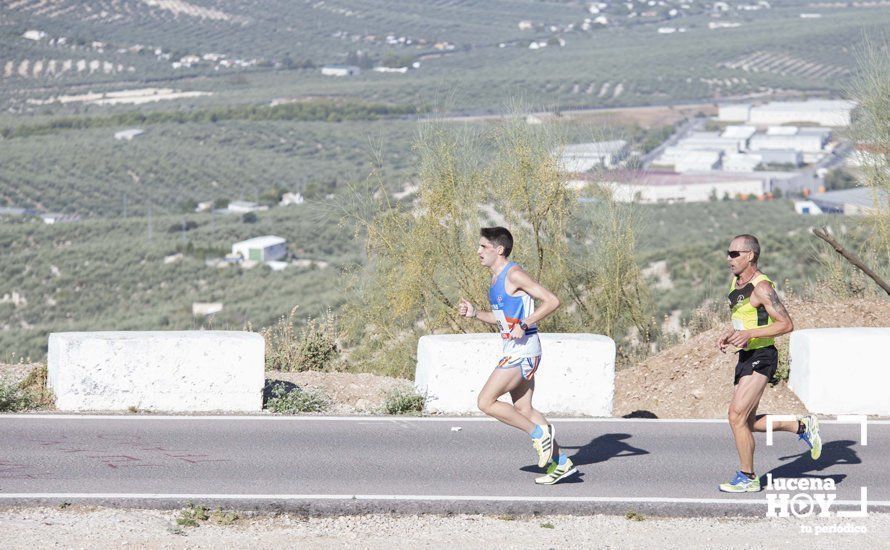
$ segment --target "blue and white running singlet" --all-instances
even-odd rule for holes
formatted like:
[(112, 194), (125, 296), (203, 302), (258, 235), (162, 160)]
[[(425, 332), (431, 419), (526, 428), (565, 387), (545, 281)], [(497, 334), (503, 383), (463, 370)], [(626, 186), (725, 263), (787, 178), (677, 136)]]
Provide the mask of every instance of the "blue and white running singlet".
[(509, 338), (509, 334), (518, 323), (534, 313), (534, 299), (522, 290), (515, 296), (508, 293), (505, 286), (508, 274), (517, 264), (510, 261), (502, 270), (489, 290), (489, 296), (491, 308), (498, 325), (501, 335), (504, 340), (504, 348), (503, 355), (515, 358), (526, 357), (539, 357), (542, 353), (540, 342), (536, 325), (530, 325), (523, 338), (515, 340)]

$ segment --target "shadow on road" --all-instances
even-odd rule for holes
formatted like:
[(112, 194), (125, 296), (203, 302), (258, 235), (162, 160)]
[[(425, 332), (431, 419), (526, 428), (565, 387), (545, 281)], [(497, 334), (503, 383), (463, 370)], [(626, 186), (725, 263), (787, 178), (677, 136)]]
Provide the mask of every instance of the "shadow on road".
[[(580, 466), (608, 461), (613, 458), (635, 456), (649, 454), (646, 450), (635, 447), (624, 441), (632, 437), (629, 433), (612, 433), (598, 436), (585, 445), (577, 446), (559, 445), (567, 451), (574, 450), (575, 454), (570, 454), (570, 458), (576, 466)], [(537, 465), (521, 467), (521, 471), (537, 472), (541, 471)], [(573, 476), (577, 482), (581, 482), (580, 476)]]
[(631, 418), (656, 419), (659, 417), (656, 414), (648, 410), (642, 409), (638, 409), (633, 411), (622, 416), (622, 418), (630, 419)]
[(635, 456), (650, 454), (646, 450), (632, 446), (623, 440), (633, 437), (629, 434), (623, 433), (613, 433), (600, 435), (587, 444), (579, 447), (564, 446), (565, 449), (575, 449), (576, 453), (570, 456), (571, 460), (578, 466), (608, 461), (613, 458)]
[[(808, 449), (798, 455), (791, 455), (778, 458), (784, 460), (795, 459), (790, 462), (777, 467), (768, 472), (774, 478), (810, 478), (833, 479), (836, 485), (840, 483), (848, 476), (846, 474), (820, 475), (808, 475), (808, 472), (818, 472), (840, 464), (858, 464), (862, 462), (853, 447), (857, 442), (849, 440), (833, 441), (823, 444), (822, 454), (818, 460), (812, 460)], [(765, 474), (761, 480), (763, 486), (765, 486), (767, 478)]]

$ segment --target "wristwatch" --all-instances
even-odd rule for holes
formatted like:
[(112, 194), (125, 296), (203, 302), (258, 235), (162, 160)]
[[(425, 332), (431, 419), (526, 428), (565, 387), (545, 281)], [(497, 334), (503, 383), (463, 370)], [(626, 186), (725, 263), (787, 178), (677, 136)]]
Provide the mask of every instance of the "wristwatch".
[(524, 321), (520, 321), (519, 325), (520, 327), (524, 331), (528, 331), (529, 327), (528, 326)]

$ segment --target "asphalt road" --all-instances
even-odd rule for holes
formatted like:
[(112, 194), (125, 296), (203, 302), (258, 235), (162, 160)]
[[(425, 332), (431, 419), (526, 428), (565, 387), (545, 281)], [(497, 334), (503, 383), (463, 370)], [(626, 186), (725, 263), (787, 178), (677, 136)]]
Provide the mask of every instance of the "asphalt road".
[[(554, 420), (558, 437), (581, 473), (556, 486), (536, 486), (533, 480), (539, 473), (529, 438), (522, 432), (485, 419), (451, 418), (441, 419), (286, 417), (190, 417), (31, 415), (0, 415), (0, 505), (72, 502), (173, 508), (189, 501), (232, 508), (287, 509), (318, 513), (341, 513), (371, 511), (505, 512), (641, 512), (683, 515), (764, 515), (767, 491), (737, 495), (719, 493), (716, 485), (729, 479), (737, 467), (737, 457), (726, 422), (647, 420)], [(824, 452), (819, 461), (812, 461), (805, 446), (792, 434), (776, 433), (773, 446), (766, 446), (764, 434), (757, 434), (757, 472), (778, 478), (831, 477), (837, 484), (838, 509), (857, 509), (865, 486), (870, 510), (890, 511), (890, 423), (869, 423), (867, 446), (861, 445), (860, 425), (823, 423)]]

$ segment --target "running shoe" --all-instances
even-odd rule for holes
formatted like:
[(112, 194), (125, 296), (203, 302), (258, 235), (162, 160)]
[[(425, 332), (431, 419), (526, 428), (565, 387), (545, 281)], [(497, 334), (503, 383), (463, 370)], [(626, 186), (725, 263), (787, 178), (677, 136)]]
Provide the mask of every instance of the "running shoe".
[(552, 485), (578, 472), (577, 468), (575, 468), (571, 460), (567, 458), (566, 463), (560, 466), (555, 460), (551, 462), (546, 474), (535, 479), (536, 484)]
[(754, 479), (749, 479), (745, 474), (740, 471), (737, 471), (735, 477), (728, 483), (721, 483), (718, 490), (729, 493), (758, 492), (761, 490), (761, 486), (759, 477), (755, 477)]
[(538, 455), (538, 467), (543, 468), (552, 460), (553, 450), (553, 438), (555, 431), (552, 425), (549, 424), (545, 426), (542, 426), (543, 434), (540, 438), (532, 438), (532, 444)]
[(799, 434), (799, 438), (807, 444), (810, 449), (811, 459), (816, 460), (821, 456), (822, 446), (821, 436), (819, 434), (819, 422), (815, 415), (801, 416), (798, 420), (804, 425), (805, 429), (804, 433)]

